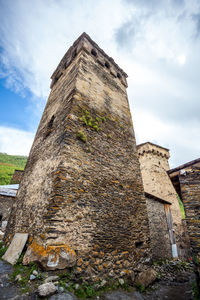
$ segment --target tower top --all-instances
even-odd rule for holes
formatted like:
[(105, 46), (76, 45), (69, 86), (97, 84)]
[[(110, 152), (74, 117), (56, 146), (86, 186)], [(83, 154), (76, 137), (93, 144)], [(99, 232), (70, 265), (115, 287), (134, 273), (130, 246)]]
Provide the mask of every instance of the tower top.
[(83, 32), (79, 37), (68, 50), (61, 60), (59, 64), (54, 72), (51, 77), (52, 80), (51, 87), (52, 88), (54, 84), (62, 75), (65, 69), (69, 68), (68, 67), (76, 57), (81, 50), (83, 50), (92, 55), (103, 68), (107, 68), (112, 76), (119, 79), (122, 83), (123, 85), (127, 87), (127, 83), (126, 79), (128, 76), (115, 62), (113, 58), (108, 56), (90, 37), (87, 33)]
[(169, 159), (170, 155), (169, 153), (169, 149), (166, 148), (152, 143), (151, 142), (148, 142), (144, 143), (137, 145), (137, 149), (139, 156), (144, 155), (146, 153), (152, 153), (150, 154), (160, 156), (162, 157), (166, 157), (164, 158)]

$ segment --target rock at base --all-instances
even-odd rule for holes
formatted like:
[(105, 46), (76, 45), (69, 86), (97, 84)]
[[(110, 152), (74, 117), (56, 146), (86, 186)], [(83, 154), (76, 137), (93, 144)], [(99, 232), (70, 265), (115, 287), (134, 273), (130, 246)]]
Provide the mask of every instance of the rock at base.
[(155, 281), (157, 277), (157, 273), (154, 269), (151, 268), (147, 269), (147, 270), (140, 273), (137, 278), (136, 283), (137, 284), (141, 285), (145, 287), (149, 286), (149, 285)]
[(140, 293), (136, 292), (131, 293), (127, 293), (122, 291), (114, 291), (103, 295), (101, 298), (101, 299), (106, 300), (144, 300), (144, 299)]
[(15, 234), (11, 243), (8, 249), (2, 258), (4, 260), (13, 265), (14, 265), (21, 254), (28, 238), (28, 234), (26, 233), (15, 233)]
[(45, 283), (49, 282), (58, 281), (59, 280), (59, 276), (55, 276), (57, 275), (53, 276), (50, 276), (45, 279)]
[(56, 294), (50, 297), (49, 300), (77, 300), (77, 298), (73, 295), (70, 293), (66, 293), (62, 294)]
[(34, 240), (31, 245), (30, 244), (24, 256), (23, 260), (23, 264), (27, 265), (31, 262), (37, 262), (41, 264), (44, 269), (49, 270), (63, 269), (74, 266), (76, 263), (76, 255), (75, 251), (66, 245), (53, 245), (45, 247), (37, 242), (38, 241)]
[(39, 286), (38, 289), (39, 296), (43, 297), (52, 295), (53, 294), (57, 291), (57, 290), (56, 286), (52, 283), (51, 282), (49, 283), (45, 283)]

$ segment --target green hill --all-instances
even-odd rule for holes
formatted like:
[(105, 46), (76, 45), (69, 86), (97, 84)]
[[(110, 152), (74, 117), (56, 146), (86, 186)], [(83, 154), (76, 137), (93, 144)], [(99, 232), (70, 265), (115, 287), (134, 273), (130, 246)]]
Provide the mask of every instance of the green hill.
[(27, 157), (25, 156), (7, 155), (9, 154), (0, 153), (0, 185), (5, 185), (10, 183), (10, 181), (15, 169), (22, 170), (23, 171), (27, 161)]

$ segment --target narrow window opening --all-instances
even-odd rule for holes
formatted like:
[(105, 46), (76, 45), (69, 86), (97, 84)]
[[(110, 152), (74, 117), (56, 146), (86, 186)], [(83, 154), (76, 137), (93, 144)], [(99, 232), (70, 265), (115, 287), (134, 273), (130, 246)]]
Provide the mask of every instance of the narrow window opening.
[(50, 120), (48, 124), (48, 127), (49, 129), (52, 128), (55, 117), (54, 115), (53, 115)]
[(105, 65), (108, 70), (110, 67), (110, 65), (106, 60)]
[(1, 222), (3, 217), (1, 213), (0, 216), (0, 222)]
[(140, 242), (135, 242), (136, 249), (137, 248), (141, 248), (143, 246), (143, 242), (139, 241)]
[(72, 58), (75, 58), (77, 54), (77, 53), (76, 49), (75, 49), (72, 55)]
[(120, 73), (117, 73), (117, 76), (120, 80), (121, 76)]
[(97, 54), (97, 53), (95, 49), (92, 49), (91, 52), (91, 54), (95, 56), (96, 58)]
[(50, 135), (53, 130), (53, 125), (55, 118), (55, 116), (53, 115), (47, 125), (47, 130), (45, 135), (45, 139), (46, 138)]

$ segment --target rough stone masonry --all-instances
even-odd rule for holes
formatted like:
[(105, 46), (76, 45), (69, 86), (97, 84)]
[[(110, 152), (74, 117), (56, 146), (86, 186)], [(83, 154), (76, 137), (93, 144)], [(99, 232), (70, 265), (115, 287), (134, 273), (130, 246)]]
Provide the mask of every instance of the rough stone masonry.
[(39, 261), (44, 268), (51, 270), (75, 266), (73, 271), (92, 280), (109, 276), (116, 278), (122, 275), (129, 275), (138, 263), (145, 259), (149, 254), (149, 224), (133, 128), (126, 91), (127, 85), (125, 73), (87, 34), (83, 33), (74, 43), (66, 53), (52, 76), (51, 92), (36, 134), (20, 187), (11, 214), (6, 234), (6, 242), (10, 243), (15, 233), (29, 233), (28, 247), (22, 263), (27, 264), (32, 261)]

